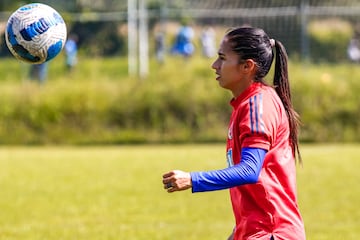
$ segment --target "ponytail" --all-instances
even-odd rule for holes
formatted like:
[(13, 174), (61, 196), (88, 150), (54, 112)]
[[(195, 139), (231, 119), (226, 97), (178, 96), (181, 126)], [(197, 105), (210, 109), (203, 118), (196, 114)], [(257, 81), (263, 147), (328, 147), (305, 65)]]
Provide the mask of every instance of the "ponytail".
[(289, 120), (290, 134), (290, 142), (294, 156), (297, 158), (300, 163), (302, 163), (301, 154), (300, 155), (298, 135), (300, 122), (298, 113), (295, 111), (292, 105), (290, 87), (288, 75), (288, 62), (287, 64), (288, 59), (286, 51), (284, 47), (281, 42), (274, 40), (275, 50), (275, 66), (273, 83), (275, 90), (279, 96), (283, 104), (287, 114)]

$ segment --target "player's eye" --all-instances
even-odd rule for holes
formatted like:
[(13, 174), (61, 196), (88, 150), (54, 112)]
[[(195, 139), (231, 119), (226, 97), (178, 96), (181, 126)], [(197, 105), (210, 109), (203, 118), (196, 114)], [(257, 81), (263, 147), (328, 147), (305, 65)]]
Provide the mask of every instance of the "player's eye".
[(220, 54), (219, 56), (218, 54), (218, 58), (221, 60), (225, 60), (225, 59), (224, 55)]

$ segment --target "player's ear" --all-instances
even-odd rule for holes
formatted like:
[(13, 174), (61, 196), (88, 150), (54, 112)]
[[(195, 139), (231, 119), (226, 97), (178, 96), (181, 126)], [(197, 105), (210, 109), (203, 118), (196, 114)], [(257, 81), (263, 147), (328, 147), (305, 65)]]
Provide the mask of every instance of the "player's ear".
[(251, 59), (246, 59), (244, 63), (243, 64), (243, 70), (248, 73), (254, 71), (256, 67), (256, 63)]

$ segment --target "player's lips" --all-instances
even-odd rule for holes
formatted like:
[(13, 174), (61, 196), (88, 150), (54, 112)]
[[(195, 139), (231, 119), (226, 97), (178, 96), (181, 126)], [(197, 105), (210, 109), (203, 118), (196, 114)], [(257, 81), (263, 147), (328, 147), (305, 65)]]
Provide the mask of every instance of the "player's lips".
[(216, 80), (219, 80), (220, 78), (220, 74), (216, 72)]

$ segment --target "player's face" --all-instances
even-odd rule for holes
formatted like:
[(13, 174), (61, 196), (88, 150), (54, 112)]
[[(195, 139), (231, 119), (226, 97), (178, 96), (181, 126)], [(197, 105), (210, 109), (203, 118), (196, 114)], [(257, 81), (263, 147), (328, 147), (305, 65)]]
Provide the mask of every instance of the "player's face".
[(243, 66), (246, 61), (239, 60), (239, 56), (233, 51), (231, 49), (229, 43), (225, 37), (222, 41), (219, 48), (218, 52), (218, 56), (214, 63), (212, 64), (212, 68), (216, 71), (216, 75), (217, 75), (216, 79), (219, 83), (220, 86), (233, 92), (234, 96), (238, 95), (243, 89), (242, 85), (243, 85), (244, 72), (243, 71), (244, 67)]

